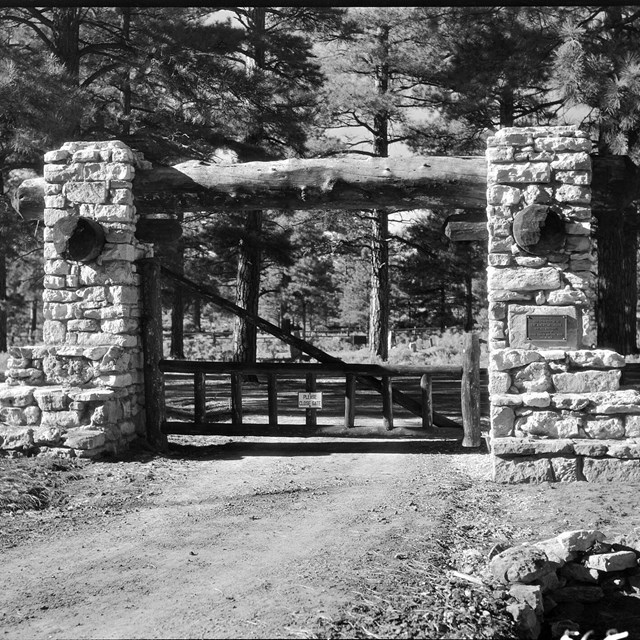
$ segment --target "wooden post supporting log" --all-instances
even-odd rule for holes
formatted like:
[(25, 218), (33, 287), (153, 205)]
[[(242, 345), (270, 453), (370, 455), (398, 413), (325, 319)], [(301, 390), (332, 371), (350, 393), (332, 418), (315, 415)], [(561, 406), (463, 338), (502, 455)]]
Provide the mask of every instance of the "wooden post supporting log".
[(160, 266), (156, 259), (148, 258), (139, 261), (142, 285), (142, 295), (143, 307), (141, 320), (144, 361), (143, 369), (144, 373), (145, 405), (146, 431), (148, 440), (151, 445), (161, 450), (167, 449), (167, 436), (162, 431), (162, 426), (166, 419), (166, 411), (164, 397), (164, 374), (160, 371), (159, 363), (163, 358), (162, 330), (161, 321), (162, 316), (159, 290), (160, 272)]
[(241, 426), (243, 417), (242, 408), (242, 375), (235, 373), (231, 375), (231, 417), (233, 426)]
[(270, 426), (277, 427), (278, 423), (278, 410), (277, 387), (277, 375), (270, 373), (267, 377), (268, 406), (269, 420)]
[(353, 428), (355, 425), (355, 400), (356, 380), (356, 376), (352, 374), (346, 374), (345, 403), (345, 428)]
[(432, 379), (430, 375), (425, 374), (421, 376), (420, 382), (422, 405), (422, 427), (430, 431), (433, 427), (433, 414), (432, 391)]
[[(306, 408), (306, 423), (307, 427), (314, 428), (317, 426), (317, 409), (313, 408)], [(306, 373), (306, 392), (315, 392), (317, 388), (317, 381), (315, 373)]]
[(194, 418), (196, 424), (202, 424), (206, 423), (206, 374), (202, 372), (194, 372)]
[(382, 401), (383, 423), (386, 430), (393, 430), (393, 397), (392, 378), (389, 376), (382, 376)]
[(472, 332), (465, 334), (463, 357), (463, 369), (461, 385), (461, 399), (464, 434), (462, 446), (476, 448), (481, 446), (480, 417), (480, 377), (479, 373), (480, 347), (478, 334)]

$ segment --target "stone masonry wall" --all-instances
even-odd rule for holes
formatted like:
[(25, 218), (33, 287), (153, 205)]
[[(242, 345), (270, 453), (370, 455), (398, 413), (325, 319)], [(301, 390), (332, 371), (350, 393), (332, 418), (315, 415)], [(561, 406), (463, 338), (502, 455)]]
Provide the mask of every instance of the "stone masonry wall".
[(622, 389), (620, 380), (625, 358), (612, 351), (595, 349), (595, 296), (597, 281), (596, 247), (591, 232), (590, 185), (591, 179), (590, 142), (584, 133), (573, 127), (504, 128), (488, 141), (488, 215), (489, 243), (488, 266), (491, 446), (495, 480), (505, 482), (600, 480), (640, 478), (640, 393), (634, 389)]
[[(132, 191), (135, 164), (142, 161), (123, 142), (68, 142), (61, 149), (45, 154), (44, 305), (43, 345), (15, 347), (10, 350), (6, 383), (0, 386), (0, 450), (89, 457), (105, 452), (117, 452), (138, 434), (144, 434), (143, 405), (142, 354), (140, 336), (140, 280), (134, 261), (149, 254), (149, 247), (138, 242), (134, 235), (136, 220)], [(86, 246), (95, 250), (83, 255)]]

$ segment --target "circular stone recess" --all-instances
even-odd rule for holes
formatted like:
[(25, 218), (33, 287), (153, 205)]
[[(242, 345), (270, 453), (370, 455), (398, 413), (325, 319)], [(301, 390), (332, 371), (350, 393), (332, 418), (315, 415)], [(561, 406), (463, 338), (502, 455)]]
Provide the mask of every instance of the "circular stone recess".
[(547, 205), (531, 204), (515, 214), (513, 225), (513, 234), (515, 241), (519, 248), (528, 253), (538, 256), (545, 256), (550, 253), (557, 252), (563, 248), (566, 236), (564, 222), (556, 209)]
[(60, 229), (64, 238), (64, 242), (56, 241), (56, 248), (63, 259), (79, 262), (89, 262), (99, 256), (105, 244), (105, 232), (101, 225), (93, 220), (81, 217), (75, 220), (75, 224), (72, 228)]

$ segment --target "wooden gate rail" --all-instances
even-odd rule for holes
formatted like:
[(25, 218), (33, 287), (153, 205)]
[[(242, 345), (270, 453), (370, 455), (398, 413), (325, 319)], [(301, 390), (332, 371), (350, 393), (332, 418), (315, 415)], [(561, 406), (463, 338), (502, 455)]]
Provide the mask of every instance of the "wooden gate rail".
[[(306, 409), (305, 424), (281, 424), (278, 419), (277, 376), (286, 376), (305, 380), (305, 391), (316, 391), (318, 377), (345, 377), (344, 431), (331, 432), (332, 436), (354, 436), (362, 434), (362, 428), (358, 427), (358, 433), (350, 432), (354, 427), (356, 380), (374, 376), (380, 379), (382, 388), (383, 422), (386, 431), (393, 430), (392, 378), (397, 377), (419, 377), (422, 403), (421, 417), (423, 430), (429, 431), (433, 430), (432, 380), (436, 375), (462, 380), (464, 368), (455, 366), (391, 366), (339, 363), (259, 363), (255, 364), (176, 360), (160, 360), (159, 369), (164, 373), (181, 373), (194, 375), (194, 423), (165, 421), (161, 429), (165, 434), (283, 436), (308, 437), (317, 436), (317, 409)], [(242, 376), (267, 376), (268, 423), (248, 424), (243, 422), (242, 397)], [(206, 400), (206, 374), (229, 375), (231, 383), (231, 423), (207, 421)], [(469, 403), (469, 396), (462, 384), (461, 401)], [(376, 435), (376, 431), (365, 434), (369, 437)], [(469, 406), (463, 413), (474, 410)], [(465, 438), (472, 436), (465, 431)]]
[[(209, 288), (198, 284), (160, 265), (161, 274), (190, 289), (195, 293), (237, 316), (242, 317), (255, 326), (291, 345), (322, 363), (329, 364), (343, 364), (342, 360), (325, 352), (311, 344), (293, 335), (261, 317), (252, 314), (216, 293)], [(392, 389), (392, 395), (393, 401), (419, 417), (422, 413), (422, 408), (419, 402), (408, 396), (397, 389)], [(358, 382), (383, 394), (382, 382), (373, 376), (360, 376)], [(440, 427), (460, 428), (461, 425), (434, 411), (433, 418), (436, 425)], [(143, 286), (150, 287), (158, 286), (156, 281), (143, 282)], [(480, 446), (480, 437), (478, 431), (477, 442)]]

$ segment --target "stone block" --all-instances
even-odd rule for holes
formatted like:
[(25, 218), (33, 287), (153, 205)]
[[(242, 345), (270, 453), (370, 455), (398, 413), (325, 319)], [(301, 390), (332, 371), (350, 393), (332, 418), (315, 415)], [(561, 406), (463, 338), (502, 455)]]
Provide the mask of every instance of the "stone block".
[(43, 360), (43, 368), (47, 379), (54, 384), (69, 386), (80, 386), (88, 383), (95, 376), (95, 371), (90, 361), (83, 358), (73, 358), (58, 356), (49, 356)]
[(508, 206), (517, 205), (520, 201), (523, 195), (521, 189), (514, 187), (499, 185), (490, 185), (487, 190), (487, 202), (489, 205)]
[(557, 153), (551, 163), (551, 168), (557, 172), (561, 172), (568, 171), (572, 172), (579, 171), (589, 172), (591, 169), (591, 159), (588, 153), (582, 152), (576, 153)]
[(116, 393), (112, 390), (97, 388), (88, 388), (86, 389), (78, 389), (70, 390), (69, 393), (70, 398), (75, 402), (106, 402), (116, 398)]
[(574, 450), (576, 455), (592, 457), (598, 457), (605, 456), (608, 451), (608, 443), (588, 440), (586, 439), (578, 439), (574, 441)]
[(493, 477), (495, 482), (502, 483), (538, 483), (548, 481), (553, 481), (553, 474), (549, 460), (545, 458), (527, 457), (508, 459), (504, 459), (494, 455), (493, 460)]
[(88, 181), (132, 180), (134, 176), (134, 170), (131, 165), (119, 162), (97, 162), (85, 164), (83, 168), (83, 178)]
[(0, 385), (0, 406), (5, 407), (19, 407), (23, 408), (35, 404), (34, 396), (37, 391), (37, 387), (23, 385), (12, 387), (7, 387), (3, 385)]
[(68, 182), (63, 189), (63, 193), (70, 202), (77, 203), (99, 204), (108, 202), (109, 192), (106, 183), (102, 182)]
[(491, 404), (495, 406), (508, 407), (517, 407), (522, 406), (523, 401), (522, 398), (522, 394), (511, 393), (509, 394), (496, 394), (491, 397)]
[(517, 418), (515, 424), (516, 435), (519, 432), (532, 436), (541, 436), (553, 438), (570, 438), (577, 437), (579, 433), (580, 423), (580, 419), (572, 416), (563, 416), (553, 411), (534, 411), (531, 414)]
[(569, 562), (559, 569), (559, 574), (566, 578), (566, 579), (589, 584), (598, 584), (599, 575), (598, 571), (594, 569), (590, 569), (580, 564), (573, 562)]
[(524, 191), (524, 200), (527, 205), (534, 204), (549, 204), (552, 200), (552, 189), (549, 187), (545, 187), (541, 185), (528, 185)]
[(12, 426), (21, 426), (27, 424), (23, 409), (18, 407), (2, 407), (0, 410), (0, 421)]
[(50, 344), (59, 344), (64, 342), (66, 335), (66, 327), (64, 323), (58, 321), (48, 320), (43, 321), (43, 341)]
[(23, 450), (27, 451), (33, 448), (34, 444), (33, 433), (33, 428), (25, 426), (16, 426), (0, 423), (0, 442), (3, 449), (8, 450)]
[(487, 258), (488, 260), (488, 264), (493, 267), (506, 267), (512, 265), (514, 261), (512, 255), (509, 253), (490, 253)]
[(124, 319), (102, 320), (100, 324), (101, 330), (106, 333), (121, 334), (133, 334), (139, 332), (139, 323), (137, 319), (130, 318), (132, 319)]
[(622, 418), (612, 418), (586, 417), (583, 421), (583, 428), (590, 438), (597, 439), (619, 439), (623, 438), (625, 434), (624, 429), (624, 424)]
[(521, 349), (510, 348), (491, 352), (490, 355), (490, 365), (491, 369), (499, 371), (508, 371), (515, 368), (522, 367), (534, 362), (544, 361), (544, 357), (536, 351)]
[(596, 393), (590, 394), (591, 405), (589, 409), (590, 413), (611, 415), (612, 414), (640, 414), (640, 392), (634, 389), (626, 389), (617, 391)]
[(539, 585), (528, 585), (516, 583), (511, 585), (509, 588), (509, 594), (519, 602), (527, 604), (540, 616), (543, 614), (543, 601), (542, 590)]
[(560, 455), (569, 455), (573, 454), (573, 442), (568, 439), (535, 439), (511, 437), (503, 437), (492, 441), (492, 451), (495, 455), (504, 456)]
[(494, 556), (491, 560), (489, 566), (490, 571), (494, 578), (502, 583), (519, 582), (528, 585), (538, 578), (554, 571), (555, 565), (549, 561), (546, 555), (542, 550), (530, 545), (519, 545), (510, 548)]
[(489, 371), (489, 383), (488, 388), (490, 396), (491, 395), (506, 393), (511, 386), (511, 378), (509, 374), (503, 372), (493, 371)]
[(65, 389), (60, 386), (55, 386), (51, 387), (44, 387), (34, 390), (33, 394), (39, 408), (44, 411), (63, 411), (68, 409), (70, 401), (70, 399)]
[(563, 184), (585, 186), (591, 184), (592, 176), (591, 172), (585, 171), (556, 171), (554, 175), (556, 181)]
[(517, 388), (519, 392), (547, 392), (553, 389), (549, 367), (545, 361), (539, 361), (530, 363), (512, 374), (513, 385)]
[(535, 145), (536, 150), (558, 152), (566, 151), (583, 152), (590, 152), (592, 146), (591, 141), (587, 139), (565, 136), (556, 136), (552, 137), (536, 138)]
[[(570, 235), (583, 236), (590, 236), (591, 232), (591, 225), (589, 222), (580, 221), (576, 222), (569, 222), (565, 224), (565, 232)], [(567, 274), (564, 276), (568, 278)]]
[(567, 355), (570, 363), (577, 367), (602, 368), (623, 368), (625, 365), (625, 358), (620, 354), (612, 350), (600, 349), (588, 350), (568, 351)]
[(70, 429), (64, 436), (65, 444), (68, 447), (81, 450), (90, 450), (99, 449), (105, 444), (106, 440), (104, 433), (100, 430), (96, 430), (80, 428)]
[(523, 268), (507, 267), (505, 268), (487, 267), (488, 281), (488, 285), (490, 289), (518, 291), (548, 290), (559, 289), (561, 286), (560, 273), (555, 267), (527, 268)]
[(520, 602), (511, 604), (506, 607), (507, 612), (512, 616), (517, 630), (517, 637), (526, 640), (537, 640), (541, 633), (541, 622), (539, 617), (534, 610), (529, 604)]
[(605, 572), (622, 571), (626, 569), (638, 567), (636, 555), (634, 551), (618, 551), (611, 553), (596, 554), (588, 555), (584, 560), (584, 566), (589, 569), (594, 569), (601, 572)]
[(627, 460), (607, 458), (585, 458), (583, 461), (583, 474), (586, 480), (590, 482), (601, 482), (606, 481), (630, 483), (636, 483), (640, 481), (640, 460)]
[(34, 444), (38, 446), (57, 446), (63, 443), (63, 432), (60, 428), (46, 427), (36, 427), (33, 431)]
[(579, 411), (584, 409), (590, 405), (590, 396), (585, 394), (559, 394), (558, 393), (550, 395), (551, 407), (561, 410)]
[(512, 435), (515, 417), (514, 411), (510, 407), (502, 406), (492, 406), (490, 411), (491, 433), (493, 438), (507, 436)]
[(84, 148), (73, 152), (73, 160), (79, 162), (85, 163), (98, 161), (100, 158), (100, 154), (98, 149), (89, 147), (90, 148)]
[(132, 205), (114, 204), (102, 204), (95, 207), (95, 219), (101, 222), (126, 222), (134, 220), (134, 209)]
[(44, 160), (45, 164), (54, 163), (66, 163), (70, 159), (71, 155), (69, 151), (64, 149), (50, 151), (44, 154)]
[(640, 415), (628, 415), (624, 417), (625, 435), (628, 438), (640, 438)]
[(609, 371), (580, 371), (565, 373), (553, 374), (552, 378), (555, 388), (558, 393), (591, 393), (605, 391), (618, 391), (620, 382), (620, 370), (611, 370)]
[(522, 402), (523, 406), (527, 407), (540, 408), (544, 408), (549, 407), (550, 403), (550, 396), (548, 392), (528, 392), (522, 394)]
[(74, 181), (80, 179), (81, 171), (81, 165), (75, 163), (67, 165), (49, 164), (45, 164), (43, 172), (43, 175), (46, 182), (59, 184), (66, 183), (70, 184)]
[(636, 443), (622, 442), (615, 442), (608, 445), (607, 454), (608, 456), (617, 458), (634, 459), (640, 459), (640, 444)]
[(578, 461), (576, 457), (553, 457), (551, 460), (551, 464), (553, 471), (555, 482), (576, 482), (580, 479), (578, 469)]
[(495, 183), (548, 183), (551, 179), (551, 171), (549, 163), (543, 162), (538, 163), (532, 162), (504, 164), (489, 166), (488, 175), (488, 181)]

